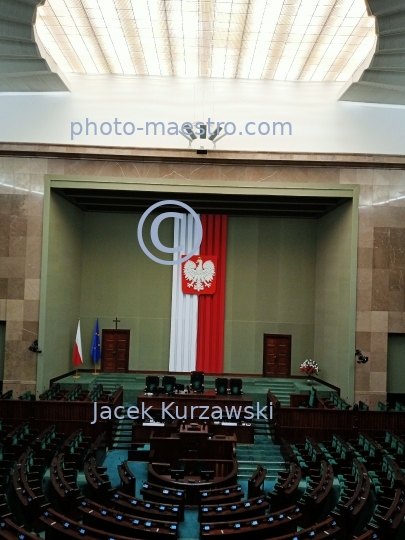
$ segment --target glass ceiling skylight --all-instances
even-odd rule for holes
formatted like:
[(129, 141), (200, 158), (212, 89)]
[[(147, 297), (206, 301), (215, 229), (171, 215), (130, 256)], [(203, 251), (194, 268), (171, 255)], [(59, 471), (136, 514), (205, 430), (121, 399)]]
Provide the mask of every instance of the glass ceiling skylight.
[(300, 81), (347, 81), (373, 48), (375, 38), (374, 18), (367, 15), (364, 0), (48, 0), (38, 11), (36, 26), (39, 37), (43, 44), (62, 70), (67, 73), (146, 75), (192, 77), (240, 78)]

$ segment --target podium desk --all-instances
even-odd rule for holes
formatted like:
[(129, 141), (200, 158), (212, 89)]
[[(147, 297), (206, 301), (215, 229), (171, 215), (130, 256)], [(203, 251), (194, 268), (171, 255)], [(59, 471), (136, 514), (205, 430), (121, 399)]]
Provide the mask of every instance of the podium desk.
[[(157, 413), (162, 413), (164, 409), (170, 412), (175, 419), (202, 420), (212, 419), (225, 421), (232, 416), (232, 411), (240, 411), (240, 416), (243, 417), (245, 408), (253, 405), (251, 396), (245, 395), (217, 395), (214, 390), (208, 390), (202, 393), (193, 393), (181, 392), (170, 395), (165, 394), (153, 395), (142, 392), (137, 396), (137, 405), (141, 408), (143, 403), (145, 409), (152, 407), (152, 412)], [(247, 413), (252, 414), (251, 408)], [(222, 418), (219, 417), (222, 410)], [(170, 415), (165, 416), (170, 419)]]
[[(144, 422), (140, 421), (134, 421), (132, 425), (132, 446), (135, 451), (137, 447), (150, 443), (150, 439), (152, 432), (159, 436), (170, 437), (172, 433), (179, 432), (180, 421), (162, 422)], [(243, 444), (254, 444), (254, 427), (252, 422), (242, 422), (242, 423), (223, 421), (209, 421), (208, 424), (210, 433), (214, 435), (226, 435), (228, 436), (235, 435), (238, 443)], [(202, 421), (197, 422), (202, 424)]]

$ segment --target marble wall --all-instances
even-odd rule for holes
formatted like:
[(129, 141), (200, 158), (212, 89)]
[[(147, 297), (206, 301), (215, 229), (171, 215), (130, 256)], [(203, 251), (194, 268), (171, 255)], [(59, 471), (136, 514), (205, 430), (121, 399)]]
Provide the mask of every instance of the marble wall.
[(4, 389), (14, 389), (16, 395), (27, 390), (36, 390), (36, 369), (37, 355), (27, 350), (33, 340), (37, 338), (39, 314), (39, 302), (41, 263), (43, 197), (44, 175), (47, 169), (47, 161), (42, 159), (8, 158), (0, 158), (0, 320), (6, 320), (6, 342), (4, 376)]
[[(360, 184), (356, 344), (370, 359), (366, 365), (356, 365), (355, 397), (373, 405), (379, 400), (385, 400), (387, 374), (387, 332), (405, 332), (404, 270), (405, 266), (405, 171), (392, 169), (368, 168), (340, 168), (338, 164), (339, 156), (335, 157), (336, 167), (304, 167), (261, 165), (234, 165), (147, 163), (139, 161), (121, 162), (78, 158), (65, 159), (0, 157), (0, 320), (6, 320), (6, 349), (4, 383), (5, 389), (13, 388), (16, 393), (35, 388), (37, 354), (28, 351), (28, 347), (37, 336), (38, 329), (44, 173), (77, 174), (97, 177), (101, 176), (147, 178), (158, 178), (170, 182), (177, 179), (202, 181), (207, 180), (290, 183)], [(286, 160), (294, 161), (294, 156), (286, 156)]]

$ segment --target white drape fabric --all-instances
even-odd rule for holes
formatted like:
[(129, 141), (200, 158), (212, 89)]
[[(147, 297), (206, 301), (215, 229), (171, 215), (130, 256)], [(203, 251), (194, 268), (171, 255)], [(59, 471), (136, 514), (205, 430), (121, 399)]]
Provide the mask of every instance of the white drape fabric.
[[(181, 278), (182, 264), (173, 265), (171, 321), (170, 352), (169, 367), (169, 371), (174, 372), (190, 372), (195, 370), (196, 364), (197, 332), (198, 314), (198, 295), (192, 294), (184, 294), (182, 291), (182, 283)], [(196, 232), (195, 221), (192, 215), (187, 214), (181, 219), (175, 219), (174, 228), (174, 246), (184, 245), (185, 249), (184, 253), (174, 254), (174, 260), (178, 260), (186, 253), (190, 252), (195, 242)]]

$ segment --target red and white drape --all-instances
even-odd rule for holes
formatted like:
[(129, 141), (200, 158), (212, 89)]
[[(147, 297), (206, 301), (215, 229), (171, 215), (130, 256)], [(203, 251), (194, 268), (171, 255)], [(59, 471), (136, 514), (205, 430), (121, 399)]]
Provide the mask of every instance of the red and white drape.
[[(173, 265), (172, 290), (171, 324), (170, 347), (169, 371), (176, 372), (189, 372), (195, 369), (196, 359), (197, 324), (198, 304), (198, 296), (194, 295), (187, 295), (182, 292), (182, 281), (181, 276), (182, 268), (181, 264)], [(192, 215), (188, 214), (182, 219), (174, 219), (174, 246), (184, 245), (185, 253), (191, 251), (196, 239), (195, 221)], [(174, 260), (177, 260), (185, 254), (179, 253), (174, 253)]]
[[(169, 370), (173, 372), (187, 372), (198, 370), (207, 373), (223, 373), (224, 344), (225, 288), (226, 266), (227, 224), (227, 216), (217, 215), (200, 215), (203, 228), (203, 238), (200, 248), (199, 255), (217, 255), (216, 283), (216, 290), (214, 294), (200, 295), (183, 293), (181, 279), (182, 265), (173, 265), (171, 325), (171, 334)], [(187, 219), (175, 220), (174, 245), (185, 245), (186, 251), (191, 249), (195, 235), (194, 219), (188, 214)], [(175, 255), (176, 259), (181, 256)]]

